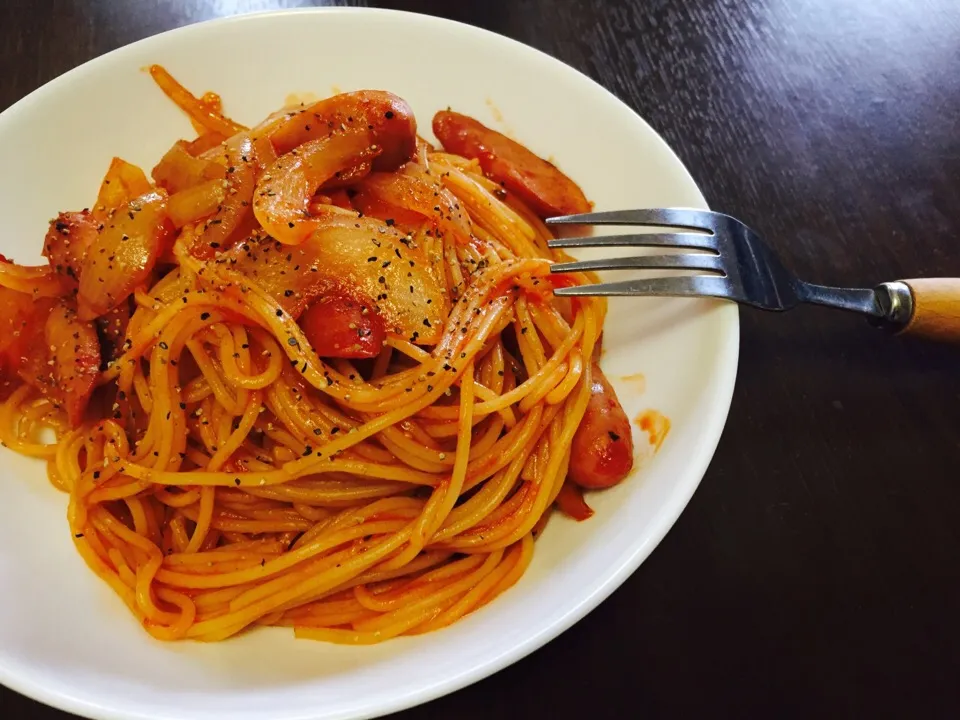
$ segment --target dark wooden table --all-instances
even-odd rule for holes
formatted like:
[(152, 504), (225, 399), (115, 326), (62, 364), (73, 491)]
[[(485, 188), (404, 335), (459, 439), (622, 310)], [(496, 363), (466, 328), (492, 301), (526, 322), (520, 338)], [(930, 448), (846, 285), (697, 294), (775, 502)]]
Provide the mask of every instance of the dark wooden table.
[[(880, 716), (955, 717), (960, 713), (960, 474), (960, 350), (885, 337), (854, 317), (803, 308), (784, 317), (742, 312), (742, 363), (730, 420), (712, 465), (689, 507), (652, 557), (600, 609), (547, 647), (489, 680), (398, 717), (408, 718), (733, 716), (744, 717)], [(384, 5), (443, 15), (491, 29), (540, 48), (593, 77), (631, 105), (667, 139), (696, 177), (713, 207), (746, 219), (765, 235), (799, 274), (825, 283), (857, 284), (927, 275), (960, 275), (960, 7), (955, 0), (492, 0), (479, 2), (411, 1)], [(45, 82), (94, 56), (163, 30), (229, 12), (308, 4), (294, 1), (171, 0), (160, 4), (113, 0), (15, 1), (0, 5), (0, 107), (6, 107)], [(3, 718), (67, 718), (0, 688)]]

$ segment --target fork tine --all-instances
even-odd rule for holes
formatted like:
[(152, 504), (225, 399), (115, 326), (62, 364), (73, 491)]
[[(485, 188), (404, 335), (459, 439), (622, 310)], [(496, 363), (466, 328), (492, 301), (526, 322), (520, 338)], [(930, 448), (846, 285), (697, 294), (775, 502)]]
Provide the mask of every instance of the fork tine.
[(718, 255), (704, 254), (677, 254), (675, 255), (658, 255), (631, 257), (608, 258), (562, 263), (558, 263), (551, 266), (551, 271), (555, 273), (576, 272), (599, 270), (638, 269), (690, 269), (724, 273), (721, 259)]
[(640, 209), (589, 213), (548, 218), (545, 222), (549, 225), (581, 224), (596, 225), (627, 225), (670, 226), (709, 231), (714, 223), (714, 214), (709, 211), (681, 208), (652, 208), (650, 209)]
[(717, 250), (718, 245), (715, 236), (706, 234), (694, 233), (649, 233), (621, 235), (558, 238), (547, 241), (550, 248), (600, 247), (617, 246), (651, 246), (695, 248)]
[(688, 276), (645, 279), (634, 279), (618, 282), (557, 288), (553, 293), (558, 296), (665, 296), (680, 297), (705, 296), (718, 298), (733, 299), (733, 286), (727, 278), (712, 276)]

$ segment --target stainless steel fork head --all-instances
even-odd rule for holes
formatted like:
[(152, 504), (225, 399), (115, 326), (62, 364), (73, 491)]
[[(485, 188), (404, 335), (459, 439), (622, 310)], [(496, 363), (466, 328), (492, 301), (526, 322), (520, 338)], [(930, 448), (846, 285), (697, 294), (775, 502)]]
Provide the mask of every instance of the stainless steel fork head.
[(574, 272), (595, 270), (652, 269), (689, 270), (705, 273), (675, 277), (644, 278), (560, 288), (555, 291), (557, 295), (572, 296), (600, 295), (708, 297), (727, 299), (771, 311), (789, 310), (802, 302), (812, 302), (860, 312), (880, 318), (885, 314), (874, 290), (824, 287), (802, 281), (784, 267), (779, 258), (750, 227), (729, 215), (703, 210), (680, 208), (656, 208), (582, 214), (547, 219), (549, 225), (613, 225), (670, 228), (688, 232), (636, 234), (552, 239), (548, 245), (555, 248), (607, 247), (662, 247), (695, 249), (701, 252), (613, 258), (554, 264), (553, 272)]

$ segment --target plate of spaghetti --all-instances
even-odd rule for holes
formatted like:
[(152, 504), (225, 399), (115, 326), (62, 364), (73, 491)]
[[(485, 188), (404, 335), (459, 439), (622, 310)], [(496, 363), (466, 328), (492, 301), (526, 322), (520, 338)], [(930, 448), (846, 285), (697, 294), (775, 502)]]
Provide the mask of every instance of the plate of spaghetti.
[(596, 281), (592, 276), (551, 274), (550, 216), (619, 207), (705, 205), (687, 171), (655, 133), (619, 101), (573, 69), (510, 40), (448, 21), (385, 11), (338, 10), (254, 15), (197, 25), (138, 42), (69, 72), (0, 114), (0, 159), (7, 168), (0, 208), (8, 221), (0, 249), (0, 432), (4, 497), (0, 512), (0, 681), (42, 701), (90, 717), (197, 718), (354, 718), (394, 711), (464, 686), (531, 652), (590, 611), (635, 569), (674, 522), (704, 473), (723, 426), (736, 372), (738, 332), (736, 308), (706, 301), (557, 298), (554, 288)]

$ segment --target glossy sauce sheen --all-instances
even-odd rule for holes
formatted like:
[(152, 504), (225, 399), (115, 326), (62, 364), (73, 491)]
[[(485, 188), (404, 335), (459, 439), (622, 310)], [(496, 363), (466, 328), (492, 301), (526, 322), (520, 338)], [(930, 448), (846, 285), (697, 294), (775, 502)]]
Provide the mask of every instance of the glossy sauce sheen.
[(598, 489), (613, 486), (623, 480), (630, 472), (633, 466), (633, 445), (630, 423), (614, 391), (597, 364), (593, 361), (591, 372), (592, 377), (591, 396), (584, 417), (573, 439), (569, 475), (572, 480), (583, 488)]
[(487, 127), (470, 117), (449, 111), (443, 111), (436, 114), (433, 121), (433, 131), (447, 151), (479, 160), (484, 172), (515, 194), (543, 217), (590, 212), (591, 206), (578, 186), (551, 163), (539, 157), (523, 146), (500, 133)]
[(315, 352), (321, 357), (374, 358), (381, 352), (386, 333), (382, 317), (361, 302), (342, 296), (326, 296), (316, 302), (305, 311), (298, 322)]

